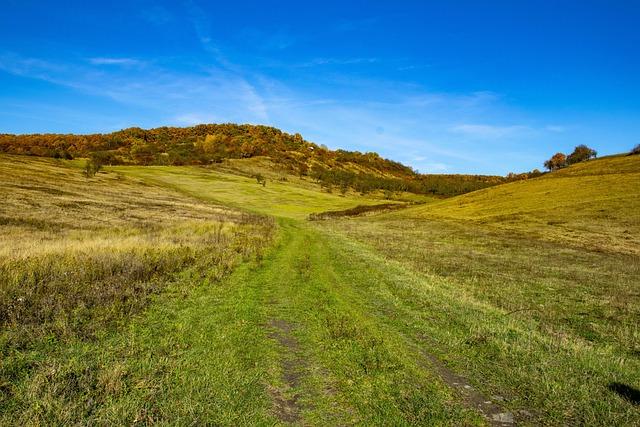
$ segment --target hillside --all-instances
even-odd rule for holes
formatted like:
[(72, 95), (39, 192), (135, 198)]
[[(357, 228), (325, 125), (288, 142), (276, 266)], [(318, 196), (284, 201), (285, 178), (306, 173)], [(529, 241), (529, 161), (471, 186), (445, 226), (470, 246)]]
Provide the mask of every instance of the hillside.
[[(453, 370), (471, 379), (472, 386), (505, 397), (511, 408), (526, 407), (526, 416), (515, 421), (522, 425), (637, 425), (640, 418), (638, 394), (640, 383), (640, 281), (640, 156), (612, 156), (572, 166), (539, 178), (507, 184), (440, 201), (380, 215), (318, 222), (325, 231), (357, 241), (365, 248), (383, 256), (386, 261), (427, 280), (422, 285), (406, 288), (382, 287), (376, 297), (389, 303), (392, 315), (407, 322), (407, 334), (429, 348)], [(424, 286), (434, 282), (439, 284), (427, 291)]]
[(525, 233), (548, 240), (561, 241), (593, 249), (619, 251), (640, 254), (640, 156), (621, 155), (603, 158), (577, 164), (537, 178), (510, 183), (478, 191), (430, 204), (410, 209), (402, 213), (406, 218), (421, 219), (447, 219), (459, 221), (470, 221), (479, 225)]
[[(626, 393), (640, 383), (637, 241), (619, 237), (617, 229), (636, 220), (638, 157), (614, 157), (588, 162), (536, 179), (512, 183), (445, 200), (421, 195), (422, 205), (386, 213), (344, 217), (343, 213), (389, 207), (383, 193), (331, 192), (314, 179), (281, 171), (267, 155), (202, 166), (106, 166), (92, 178), (83, 175), (85, 159), (67, 160), (0, 154), (0, 230), (0, 356), (0, 424), (162, 423), (177, 424), (200, 419), (216, 424), (323, 425), (590, 425), (637, 424), (640, 414)], [(321, 211), (344, 211), (313, 223), (304, 219)], [(561, 209), (539, 203), (552, 197)], [(553, 221), (563, 221), (568, 231), (562, 233)], [(254, 177), (263, 173), (265, 186)], [(500, 220), (506, 211), (512, 221)]]
[(461, 194), (508, 181), (505, 177), (474, 175), (433, 175), (419, 174), (409, 167), (397, 162), (383, 158), (376, 153), (361, 153), (356, 151), (332, 150), (304, 140), (300, 134), (292, 135), (272, 127), (253, 125), (219, 124), (208, 124), (185, 128), (165, 127), (146, 130), (138, 128), (131, 128), (108, 134), (74, 135), (47, 134), (19, 135), (0, 134), (0, 152), (15, 154), (69, 159), (80, 157), (107, 165), (205, 165), (218, 164), (225, 160), (264, 157), (271, 159), (279, 170), (291, 175), (312, 177), (322, 183), (328, 189), (334, 188), (342, 190), (350, 188), (362, 193), (377, 190), (396, 192), (408, 191), (414, 193), (447, 196)]

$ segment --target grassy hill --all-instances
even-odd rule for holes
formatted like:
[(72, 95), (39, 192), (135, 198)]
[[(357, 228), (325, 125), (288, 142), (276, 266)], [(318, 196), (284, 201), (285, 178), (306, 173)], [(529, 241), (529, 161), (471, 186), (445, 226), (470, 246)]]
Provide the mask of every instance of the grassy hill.
[(516, 406), (528, 407), (533, 416), (520, 421), (526, 424), (583, 425), (636, 424), (640, 418), (640, 413), (632, 394), (640, 388), (640, 280), (640, 156), (614, 156), (578, 164), (542, 177), (503, 185), (378, 216), (320, 223), (326, 230), (353, 239), (406, 269), (440, 282), (441, 299), (432, 292), (420, 298), (417, 291), (406, 293), (379, 292), (379, 297), (392, 301), (397, 317), (413, 316), (409, 333), (418, 338), (426, 336), (431, 349), (457, 371), (473, 379), (474, 386), (505, 396)]
[[(542, 177), (507, 184), (448, 199), (404, 193), (399, 197), (426, 203), (388, 213), (348, 217), (328, 215), (317, 221), (306, 221), (308, 214), (324, 211), (368, 211), (355, 206), (388, 203), (383, 192), (331, 191), (319, 180), (282, 170), (270, 156), (230, 159), (210, 165), (154, 166), (127, 165), (107, 166), (90, 179), (82, 174), (84, 159), (68, 160), (0, 154), (0, 358), (0, 424), (67, 425), (71, 424), (362, 425), (597, 425), (638, 425), (640, 410), (633, 393), (640, 388), (640, 262), (637, 246), (638, 157), (610, 157), (577, 165)], [(257, 174), (267, 179), (265, 187), (257, 182)]]
[(554, 241), (559, 240), (592, 249), (618, 251), (640, 254), (640, 156), (630, 156), (620, 155), (579, 163), (541, 177), (505, 184), (408, 210), (402, 214), (409, 218), (428, 219), (438, 218), (473, 222), (479, 225), (519, 232)]
[[(273, 170), (269, 163), (246, 160), (237, 162), (231, 170), (224, 167), (217, 168), (152, 166), (142, 167), (122, 166), (112, 167), (107, 170), (144, 180), (146, 182), (173, 188), (204, 200), (244, 209), (253, 212), (290, 218), (304, 219), (311, 213), (334, 209), (352, 207), (356, 204), (370, 205), (382, 203), (381, 194), (371, 194), (364, 196), (352, 191), (344, 194), (323, 191), (321, 187), (310, 179), (304, 179)], [(257, 182), (254, 173), (263, 175), (267, 181), (264, 186)]]
[(205, 124), (187, 128), (165, 127), (146, 130), (138, 128), (130, 128), (108, 134), (74, 135), (46, 134), (20, 135), (0, 134), (0, 152), (15, 154), (69, 159), (79, 157), (86, 158), (90, 157), (92, 162), (107, 165), (206, 165), (217, 164), (230, 159), (269, 158), (280, 172), (298, 176), (309, 176), (321, 182), (327, 189), (334, 188), (344, 191), (352, 189), (362, 193), (378, 190), (393, 192), (409, 191), (414, 193), (449, 196), (475, 190), (504, 182), (507, 178), (496, 176), (468, 175), (432, 175), (418, 174), (411, 168), (400, 163), (384, 158), (373, 152), (361, 153), (356, 151), (332, 150), (304, 140), (300, 134), (291, 135), (273, 127), (254, 125), (218, 124)]

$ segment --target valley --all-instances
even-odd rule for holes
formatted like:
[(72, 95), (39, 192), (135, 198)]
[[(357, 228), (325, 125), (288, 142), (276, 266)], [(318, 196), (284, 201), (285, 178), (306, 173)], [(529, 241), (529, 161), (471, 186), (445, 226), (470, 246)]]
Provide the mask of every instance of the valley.
[[(389, 201), (384, 192), (329, 192), (317, 181), (276, 170), (270, 163), (254, 159), (236, 160), (217, 166), (106, 166), (92, 178), (82, 177), (82, 161), (4, 155), (0, 157), (0, 190), (3, 196), (0, 260), (2, 316), (0, 384), (0, 424), (83, 424), (354, 425), (632, 425), (640, 421), (640, 408), (624, 390), (640, 385), (640, 261), (638, 257), (640, 157), (624, 156), (594, 160), (536, 178), (504, 184), (446, 199), (397, 192)], [(309, 214), (393, 203), (410, 203), (402, 209), (309, 221)], [(266, 186), (256, 181), (256, 174), (266, 177)]]

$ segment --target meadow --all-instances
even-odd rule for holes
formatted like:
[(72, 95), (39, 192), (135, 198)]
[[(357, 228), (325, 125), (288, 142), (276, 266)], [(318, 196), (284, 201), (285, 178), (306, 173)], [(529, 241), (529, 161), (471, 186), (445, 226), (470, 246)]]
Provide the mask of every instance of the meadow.
[[(176, 192), (135, 181), (114, 173), (100, 174), (90, 179), (83, 177), (79, 163), (3, 155), (0, 159), (0, 191), (3, 201), (0, 211), (1, 234), (0, 239), (0, 355), (1, 420), (6, 423), (22, 412), (26, 420), (48, 424), (52, 420), (64, 421), (64, 414), (56, 414), (62, 418), (48, 418), (49, 414), (68, 405), (71, 412), (77, 394), (83, 394), (88, 368), (84, 361), (70, 371), (65, 349), (97, 342), (107, 333), (140, 313), (166, 288), (176, 288), (176, 281), (183, 283), (184, 292), (195, 283), (214, 283), (220, 281), (242, 260), (257, 256), (269, 243), (276, 226), (271, 219), (205, 203)], [(92, 377), (90, 387), (98, 387), (101, 379)]]
[[(393, 198), (422, 204), (390, 210), (384, 193), (331, 193), (313, 180), (284, 173), (264, 159), (236, 160), (206, 167), (113, 166), (89, 179), (81, 175), (82, 162), (2, 155), (0, 159), (0, 190), (3, 194), (1, 256), (2, 346), (0, 423), (33, 425), (94, 424), (336, 425), (630, 425), (640, 423), (640, 409), (633, 393), (640, 385), (640, 261), (637, 241), (640, 157), (616, 157), (587, 162), (542, 177), (501, 185), (445, 200), (394, 193)], [(267, 178), (265, 187), (256, 181), (257, 173)]]
[(502, 393), (514, 408), (527, 408), (536, 424), (629, 425), (638, 421), (638, 406), (616, 391), (640, 385), (640, 261), (638, 257), (640, 228), (640, 161), (637, 157), (617, 156), (579, 164), (541, 178), (508, 184), (417, 207), (372, 217), (321, 223), (328, 229), (358, 241), (408, 270), (442, 282), (443, 299), (435, 303), (433, 293), (395, 293), (393, 305), (415, 319), (410, 333), (418, 339), (425, 335), (440, 358), (473, 380), (474, 384), (490, 394)]

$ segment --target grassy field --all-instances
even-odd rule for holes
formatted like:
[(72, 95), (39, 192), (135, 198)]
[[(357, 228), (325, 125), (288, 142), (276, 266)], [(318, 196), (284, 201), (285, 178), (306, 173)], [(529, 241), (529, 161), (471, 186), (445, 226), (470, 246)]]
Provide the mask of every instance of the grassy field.
[[(378, 198), (324, 193), (315, 183), (269, 171), (270, 165), (239, 163), (213, 168), (177, 167), (113, 167), (89, 180), (80, 174), (81, 163), (3, 156), (0, 160), (0, 189), (7, 203), (0, 212), (2, 233), (0, 251), (2, 342), (0, 424), (51, 425), (88, 424), (337, 425), (588, 425), (633, 425), (640, 422), (640, 410), (632, 392), (640, 387), (640, 263), (637, 238), (638, 158), (609, 158), (580, 165), (538, 179), (501, 186), (442, 201), (378, 215), (307, 222), (308, 214), (383, 203)], [(267, 172), (265, 188), (250, 175)]]
[[(381, 203), (380, 198), (360, 196), (351, 192), (346, 196), (321, 190), (319, 186), (308, 179), (304, 180), (290, 175), (268, 173), (263, 165), (236, 161), (235, 167), (218, 169), (198, 167), (113, 167), (109, 169), (147, 182), (171, 187), (204, 200), (240, 208), (254, 212), (296, 219), (304, 219), (311, 213), (353, 207), (356, 203), (365, 205)], [(267, 177), (267, 184), (263, 186), (258, 184), (255, 178), (250, 176), (255, 173), (260, 173)], [(230, 173), (231, 171), (242, 172), (243, 175)]]
[[(53, 395), (60, 394), (71, 404), (75, 393), (84, 393), (82, 378), (67, 378), (64, 371), (57, 372), (56, 363), (64, 364), (65, 356), (56, 356), (61, 349), (99, 341), (104, 334), (129, 320), (152, 302), (154, 298), (183, 275), (197, 278), (194, 283), (213, 283), (219, 281), (244, 259), (256, 256), (269, 244), (275, 228), (273, 220), (206, 203), (173, 191), (144, 184), (114, 173), (98, 175), (91, 179), (84, 178), (75, 163), (0, 155), (0, 192), (3, 202), (0, 208), (0, 339), (0, 412), (5, 423), (22, 411), (35, 421), (54, 409), (49, 407)], [(81, 360), (78, 369), (91, 370)]]
[(582, 163), (539, 178), (516, 182), (486, 189), (420, 207), (401, 214), (404, 218), (427, 219), (451, 219), (518, 233), (555, 242), (562, 242), (587, 249), (640, 254), (640, 158), (636, 156), (614, 156)]
[(436, 305), (448, 308), (448, 316), (438, 316), (434, 311), (433, 294), (426, 294), (423, 301), (417, 294), (406, 295), (395, 304), (416, 317), (415, 332), (433, 339), (439, 356), (458, 372), (463, 373), (486, 393), (503, 393), (515, 407), (527, 408), (536, 424), (630, 425), (640, 420), (637, 398), (635, 405), (611, 389), (640, 386), (640, 266), (638, 232), (640, 221), (640, 157), (614, 157), (583, 164), (534, 180), (505, 185), (443, 201), (380, 216), (322, 223), (325, 228), (363, 243), (369, 248), (409, 270), (443, 281), (444, 300)]

